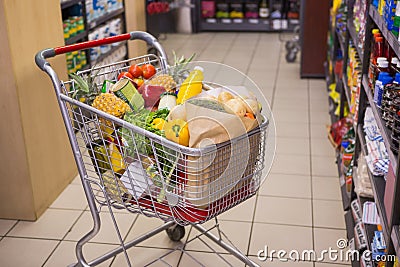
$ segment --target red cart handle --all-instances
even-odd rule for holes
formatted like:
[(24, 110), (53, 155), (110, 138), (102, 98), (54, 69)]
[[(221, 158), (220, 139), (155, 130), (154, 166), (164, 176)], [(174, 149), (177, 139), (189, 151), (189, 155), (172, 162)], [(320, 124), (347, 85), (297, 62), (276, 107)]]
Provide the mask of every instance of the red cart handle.
[(164, 50), (155, 37), (150, 34), (146, 32), (138, 31), (123, 34), (102, 39), (89, 41), (53, 48), (44, 49), (38, 52), (35, 57), (35, 61), (39, 68), (45, 71), (45, 66), (50, 64), (45, 59), (70, 52), (77, 51), (100, 46), (102, 45), (115, 43), (117, 42), (131, 40), (141, 40), (145, 41), (148, 45), (154, 47), (158, 50), (160, 58), (161, 63), (163, 68), (167, 68), (167, 59), (166, 54)]

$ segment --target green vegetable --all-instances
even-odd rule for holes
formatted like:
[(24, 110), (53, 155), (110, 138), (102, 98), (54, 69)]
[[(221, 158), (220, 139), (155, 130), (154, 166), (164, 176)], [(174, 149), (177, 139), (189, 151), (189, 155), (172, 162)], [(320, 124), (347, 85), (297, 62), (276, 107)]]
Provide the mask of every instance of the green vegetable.
[[(121, 129), (120, 134), (125, 144), (125, 156), (136, 157), (135, 142), (138, 150), (141, 155), (150, 156), (154, 156), (159, 163), (161, 174), (160, 173), (157, 164), (150, 165), (146, 170), (149, 175), (152, 179), (154, 184), (160, 188), (162, 188), (162, 184), (161, 179), (165, 179), (169, 188), (175, 184), (175, 180), (170, 180), (176, 166), (177, 158), (176, 152), (163, 146), (160, 144), (154, 143), (155, 155), (151, 145), (150, 139), (141, 135), (133, 133), (134, 140), (132, 139), (131, 130), (124, 128)], [(137, 112), (125, 113), (124, 120), (137, 126), (161, 136), (164, 136), (164, 131), (156, 129), (152, 127), (152, 122), (157, 118), (166, 120), (169, 113), (169, 109), (161, 109), (155, 112), (144, 109), (142, 109)], [(164, 198), (165, 192), (157, 198), (161, 202)], [(165, 190), (161, 190), (162, 193)]]

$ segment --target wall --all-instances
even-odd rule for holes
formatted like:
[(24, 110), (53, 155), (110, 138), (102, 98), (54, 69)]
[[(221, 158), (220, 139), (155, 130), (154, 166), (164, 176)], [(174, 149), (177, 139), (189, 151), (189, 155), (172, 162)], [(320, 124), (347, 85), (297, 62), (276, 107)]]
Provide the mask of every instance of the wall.
[[(0, 98), (1, 125), (0, 132), (0, 161), (2, 165), (0, 169), (0, 218), (8, 218), (30, 220), (36, 220), (56, 198), (77, 173), (72, 154), (52, 85), (48, 76), (38, 69), (34, 62), (34, 54), (42, 48), (64, 45), (61, 20), (60, 1), (46, 0), (25, 1), (21, 0), (0, 0), (0, 45), (2, 49), (0, 60), (2, 88)], [(50, 61), (57, 73), (66, 74), (66, 69), (65, 57), (59, 57)]]
[[(126, 14), (125, 12), (126, 26), (127, 32), (136, 31), (146, 31), (146, 18), (145, 1), (137, 0), (125, 0), (125, 6)], [(147, 46), (145, 42), (141, 41), (130, 41), (128, 45), (128, 49), (129, 57), (134, 57), (142, 55), (147, 54)]]

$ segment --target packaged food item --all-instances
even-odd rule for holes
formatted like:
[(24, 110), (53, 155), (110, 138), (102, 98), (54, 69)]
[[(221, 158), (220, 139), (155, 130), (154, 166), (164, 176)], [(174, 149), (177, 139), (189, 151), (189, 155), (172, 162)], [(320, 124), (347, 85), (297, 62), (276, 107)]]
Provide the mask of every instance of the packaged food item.
[(129, 105), (132, 110), (136, 111), (144, 107), (145, 102), (143, 97), (142, 96), (136, 89), (132, 82), (128, 79), (121, 79), (111, 87), (111, 92), (112, 92), (126, 103)]
[(201, 1), (201, 13), (203, 18), (211, 18), (215, 17), (215, 1)]

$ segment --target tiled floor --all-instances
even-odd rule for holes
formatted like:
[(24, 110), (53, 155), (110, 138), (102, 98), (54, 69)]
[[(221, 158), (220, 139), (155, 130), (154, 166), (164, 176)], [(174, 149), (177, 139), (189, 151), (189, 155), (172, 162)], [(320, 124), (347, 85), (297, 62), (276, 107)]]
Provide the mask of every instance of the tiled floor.
[[(349, 265), (346, 261), (333, 264), (327, 258), (320, 262), (284, 262), (277, 259), (273, 261), (261, 262), (256, 257), (258, 251), (268, 246), (268, 250), (315, 250), (319, 252), (330, 247), (335, 249), (337, 240), (346, 236), (337, 172), (333, 150), (326, 137), (326, 126), (329, 122), (327, 97), (324, 80), (315, 80), (299, 79), (299, 63), (289, 64), (284, 59), (284, 46), (277, 34), (253, 33), (203, 33), (194, 35), (170, 35), (162, 43), (171, 58), (173, 49), (180, 55), (188, 56), (196, 51), (198, 60), (206, 60), (224, 63), (237, 68), (255, 81), (271, 104), (276, 124), (277, 143), (276, 158), (270, 173), (257, 196), (229, 211), (219, 217), (221, 228), (235, 245), (261, 266), (335, 267)], [(75, 261), (74, 250), (76, 241), (90, 229), (92, 224), (83, 192), (79, 180), (75, 179), (49, 208), (37, 222), (0, 220), (0, 266), (67, 266)], [(214, 253), (210, 253), (208, 245), (220, 252), (226, 253), (212, 244), (195, 240), (185, 247), (191, 254), (172, 253), (163, 259), (173, 266), (196, 266), (198, 260), (205, 266), (223, 266), (228, 262), (233, 266), (244, 266), (231, 255), (221, 254), (225, 261)], [(142, 243), (128, 252), (133, 261), (133, 266), (142, 266), (160, 257), (179, 244), (170, 241), (164, 233)], [(123, 238), (129, 239), (162, 224), (159, 220), (133, 215), (123, 211), (117, 211), (116, 216)], [(104, 212), (101, 216), (103, 223), (100, 234), (83, 250), (89, 259), (116, 247), (118, 240), (108, 213)], [(125, 266), (124, 256), (120, 255), (105, 262), (100, 266)], [(188, 227), (185, 239), (195, 237), (198, 233)], [(234, 84), (237, 77), (232, 75), (230, 82)], [(167, 266), (158, 261), (153, 266)]]

